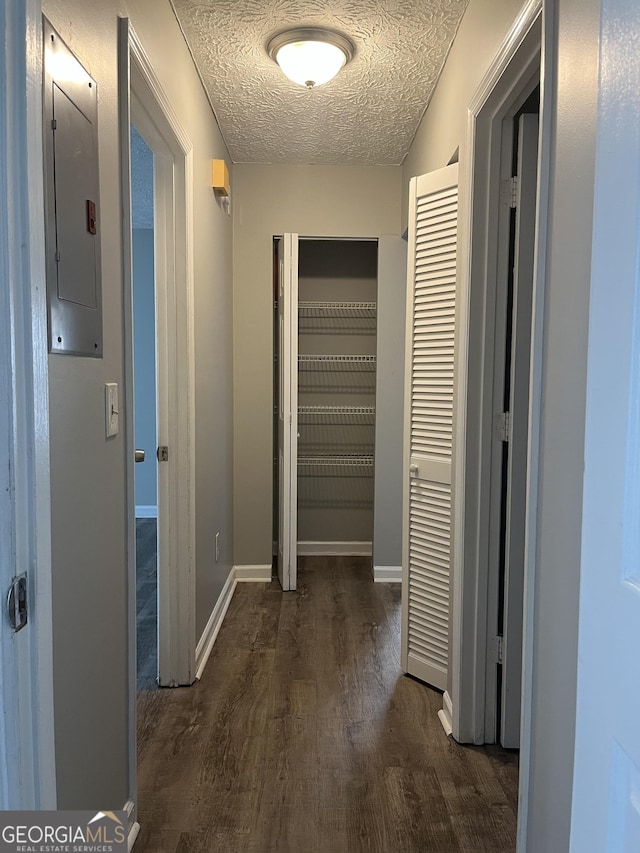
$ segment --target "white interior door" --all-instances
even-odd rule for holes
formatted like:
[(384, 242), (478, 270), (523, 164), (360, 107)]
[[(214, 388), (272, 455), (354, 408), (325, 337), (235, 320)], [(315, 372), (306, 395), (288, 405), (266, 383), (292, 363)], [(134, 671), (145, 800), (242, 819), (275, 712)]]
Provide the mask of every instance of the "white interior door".
[(279, 367), (278, 446), (279, 502), (278, 575), (283, 590), (295, 590), (297, 585), (297, 412), (298, 310), (298, 234), (285, 234), (278, 244), (278, 326), (279, 344), (278, 363)]
[[(49, 440), (49, 394), (44, 222), (42, 115), (42, 14), (38, 3), (3, 3), (0, 15), (0, 125), (12, 131), (0, 134), (0, 299), (0, 583), (2, 610), (0, 617), (0, 701), (3, 705), (0, 726), (0, 809), (56, 809), (56, 773), (54, 731), (51, 577), (51, 474)], [(16, 633), (10, 625), (7, 612), (22, 600), (26, 605), (27, 624)], [(19, 594), (8, 600), (9, 588), (26, 572), (26, 603)]]
[(505, 748), (518, 748), (520, 743), (524, 574), (529, 400), (529, 387), (535, 236), (539, 116), (532, 113), (520, 116), (518, 130), (517, 182), (510, 377), (510, 419), (506, 490), (505, 561), (503, 630), (503, 646), (500, 741)]
[(449, 639), (451, 515), (451, 478), (458, 182), (458, 168), (457, 164), (411, 180), (409, 222), (407, 313), (403, 533), (403, 579), (402, 664), (405, 671), (444, 691), (447, 686)]

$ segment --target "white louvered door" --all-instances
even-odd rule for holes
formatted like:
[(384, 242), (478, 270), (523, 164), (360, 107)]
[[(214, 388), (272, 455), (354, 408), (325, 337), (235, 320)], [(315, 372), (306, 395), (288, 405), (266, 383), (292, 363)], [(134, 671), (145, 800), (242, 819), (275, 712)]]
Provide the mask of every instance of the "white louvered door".
[(442, 690), (447, 688), (449, 641), (451, 509), (451, 476), (457, 225), (458, 167), (454, 165), (412, 180), (410, 193), (408, 265), (404, 474), (402, 665), (406, 672)]

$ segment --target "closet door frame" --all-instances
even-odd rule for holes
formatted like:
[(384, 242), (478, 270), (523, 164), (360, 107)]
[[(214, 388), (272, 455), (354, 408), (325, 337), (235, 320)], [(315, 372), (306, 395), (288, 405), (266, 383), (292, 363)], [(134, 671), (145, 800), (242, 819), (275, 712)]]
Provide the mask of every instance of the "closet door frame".
[(453, 583), (451, 691), (444, 709), (459, 743), (485, 743), (486, 657), (490, 653), (486, 616), (488, 575), (487, 546), (487, 491), (491, 481), (486, 448), (494, 428), (488, 403), (493, 379), (491, 367), (486, 364), (486, 348), (492, 334), (491, 309), (496, 257), (495, 206), (500, 195), (500, 148), (502, 123), (522, 102), (521, 97), (534, 80), (540, 81), (540, 146), (538, 168), (537, 236), (534, 281), (530, 387), (523, 642), (523, 673), (518, 827), (518, 850), (523, 849), (526, 837), (531, 766), (531, 709), (532, 705), (536, 522), (544, 304), (544, 281), (551, 138), (551, 127), (546, 118), (551, 110), (552, 88), (544, 83), (553, 77), (554, 58), (543, 50), (543, 42), (553, 42), (553, 16), (543, 16), (541, 0), (530, 0), (521, 12), (487, 70), (468, 107), (466, 135), (460, 154), (460, 221), (458, 269), (459, 291), (456, 348), (456, 399), (455, 406)]
[(286, 233), (281, 238), (278, 251), (279, 258), (278, 309), (279, 346), (278, 359), (279, 372), (278, 417), (279, 441), (279, 516), (278, 575), (283, 591), (295, 591), (297, 587), (297, 409), (298, 387), (297, 369), (298, 341), (298, 234)]
[[(297, 560), (298, 552), (297, 529), (298, 431), (298, 373), (297, 369), (298, 355), (298, 286), (299, 246), (300, 242), (320, 241), (374, 243), (379, 247), (379, 236), (300, 235), (292, 232), (286, 232), (280, 235), (274, 235), (274, 240), (280, 242), (281, 261), (278, 273), (278, 313), (280, 313), (280, 297), (287, 297), (287, 304), (283, 314), (283, 321), (289, 332), (289, 344), (286, 348), (286, 365), (282, 360), (282, 344), (278, 355), (280, 384), (287, 376), (288, 388), (279, 388), (278, 405), (285, 405), (290, 422), (290, 430), (285, 423), (283, 432), (286, 438), (284, 450), (286, 455), (282, 467), (286, 481), (279, 485), (279, 538), (285, 534), (288, 545), (288, 573), (280, 570), (280, 560), (286, 559), (284, 551), (281, 558), (282, 541), (278, 541), (278, 574), (283, 591), (295, 591), (297, 587)], [(288, 524), (284, 522), (283, 512), (288, 515)], [(374, 455), (374, 477), (375, 475), (376, 459)], [(362, 554), (367, 556), (372, 552), (368, 550)], [(280, 412), (278, 423), (281, 431)]]

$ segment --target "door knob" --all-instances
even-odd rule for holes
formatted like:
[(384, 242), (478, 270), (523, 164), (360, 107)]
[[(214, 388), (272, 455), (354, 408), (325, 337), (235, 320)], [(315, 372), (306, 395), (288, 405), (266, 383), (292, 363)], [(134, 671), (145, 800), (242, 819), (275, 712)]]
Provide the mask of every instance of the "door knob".
[(409, 468), (409, 471), (410, 477), (418, 477), (419, 471), (419, 466), (416, 464), (411, 464)]
[(136, 463), (144, 462), (145, 458), (145, 450), (141, 449), (137, 449), (136, 448), (134, 457)]

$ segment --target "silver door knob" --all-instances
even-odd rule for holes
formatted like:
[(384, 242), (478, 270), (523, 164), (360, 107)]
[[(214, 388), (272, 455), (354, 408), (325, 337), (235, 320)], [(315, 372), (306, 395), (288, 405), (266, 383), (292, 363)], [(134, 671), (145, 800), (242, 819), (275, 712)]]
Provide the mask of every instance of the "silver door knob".
[(145, 458), (145, 450), (141, 449), (136, 449), (135, 452), (134, 458), (136, 463), (144, 462)]
[(412, 478), (418, 477), (419, 469), (418, 465), (416, 464), (411, 464), (409, 468), (409, 473)]

